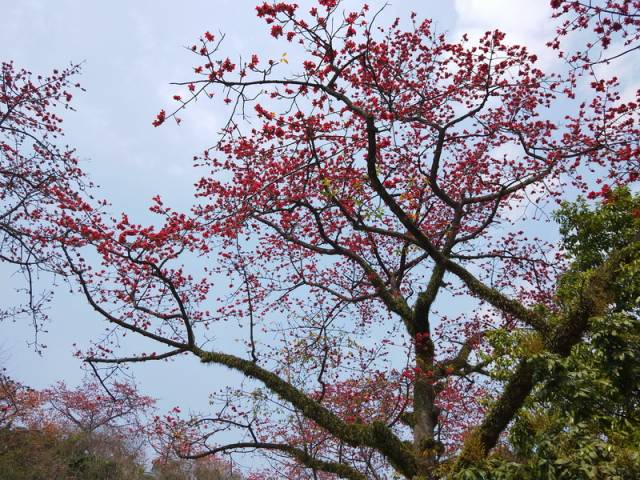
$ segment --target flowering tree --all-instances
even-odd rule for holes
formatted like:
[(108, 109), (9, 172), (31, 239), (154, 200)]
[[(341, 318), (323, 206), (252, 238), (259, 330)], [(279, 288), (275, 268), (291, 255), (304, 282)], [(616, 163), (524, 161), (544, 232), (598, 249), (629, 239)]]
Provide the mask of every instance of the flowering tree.
[(169, 448), (160, 452), (158, 456), (154, 459), (152, 469), (153, 477), (160, 480), (171, 479), (216, 480), (241, 480), (245, 477), (240, 476), (239, 472), (235, 472), (232, 465), (213, 456), (208, 456), (196, 459), (187, 459), (177, 456), (175, 452)]
[(19, 422), (23, 419), (31, 415), (31, 413), (41, 405), (41, 399), (39, 394), (6, 375), (4, 369), (0, 375), (0, 428), (9, 428), (16, 420)]
[[(89, 304), (115, 328), (84, 355), (89, 363), (107, 366), (163, 360), (186, 354), (239, 372), (259, 386), (219, 394), (217, 413), (183, 420), (178, 414), (160, 419), (158, 431), (171, 433), (178, 453), (193, 458), (227, 452), (262, 450), (277, 473), (265, 469), (262, 478), (436, 478), (460, 472), (469, 475), (494, 452), (507, 447), (503, 435), (539, 385), (554, 376), (544, 362), (567, 359), (582, 342), (592, 322), (619, 303), (620, 290), (610, 287), (638, 261), (638, 245), (632, 237), (580, 271), (573, 256), (535, 236), (545, 218), (545, 199), (560, 201), (568, 189), (606, 199), (611, 187), (593, 181), (588, 172), (607, 174), (615, 184), (637, 181), (638, 103), (621, 101), (615, 79), (596, 81), (587, 99), (576, 99), (578, 77), (546, 74), (537, 65), (537, 57), (524, 47), (509, 45), (500, 31), (488, 32), (479, 39), (451, 42), (413, 14), (406, 26), (398, 20), (385, 28), (376, 26), (377, 13), (367, 8), (343, 13), (337, 0), (322, 0), (307, 12), (286, 1), (265, 3), (256, 8), (273, 35), (302, 55), (300, 71), (286, 76), (290, 55), (271, 60), (218, 58), (221, 44), (208, 31), (192, 49), (198, 61), (173, 113), (160, 112), (153, 124), (158, 127), (197, 99), (221, 97), (232, 113), (218, 143), (195, 160), (206, 172), (197, 184), (198, 205), (188, 214), (171, 210), (158, 195), (151, 208), (161, 221), (146, 227), (126, 217), (108, 219), (79, 197), (66, 197), (59, 225), (68, 266)], [(134, 333), (154, 346), (143, 352), (119, 353), (122, 335)], [(231, 348), (224, 321), (237, 320), (245, 352)], [(557, 289), (567, 271), (577, 268), (580, 281), (573, 281), (570, 295)], [(101, 257), (101, 266), (94, 269), (84, 253), (94, 249)], [(216, 300), (211, 296), (229, 282), (231, 293)], [(221, 444), (220, 433), (237, 438)], [(517, 344), (507, 351), (504, 338)], [(563, 104), (563, 116), (553, 108)]]
[(75, 389), (70, 389), (62, 382), (42, 391), (44, 402), (40, 416), (43, 420), (53, 422), (60, 428), (65, 428), (90, 433), (104, 429), (117, 430), (122, 437), (143, 433), (146, 429), (145, 425), (147, 416), (152, 412), (155, 405), (155, 400), (138, 392), (134, 385), (127, 383), (117, 382), (106, 391), (97, 381), (86, 380), (81, 386)]
[(153, 479), (238, 480), (242, 478), (223, 460), (210, 456), (196, 460), (179, 459), (154, 426), (153, 419), (156, 413), (155, 400), (139, 393), (133, 383), (115, 382), (106, 389), (95, 380), (87, 378), (77, 388), (69, 388), (63, 381), (41, 391), (26, 387), (3, 373), (0, 378), (0, 469), (7, 478), (44, 478), (54, 475), (60, 478), (102, 478), (125, 479), (151, 478), (144, 471), (149, 445), (162, 448), (153, 459)]
[(52, 234), (48, 220), (57, 205), (57, 198), (61, 195), (71, 195), (84, 187), (85, 181), (72, 150), (67, 147), (63, 148), (56, 144), (63, 134), (59, 109), (69, 109), (73, 91), (80, 88), (72, 79), (80, 71), (77, 65), (64, 70), (54, 70), (50, 76), (35, 75), (24, 69), (16, 68), (12, 62), (2, 62), (0, 69), (0, 262), (16, 266), (25, 277), (27, 298), (25, 305), (0, 312), (0, 319), (26, 313), (32, 315), (36, 334), (44, 316), (43, 307), (48, 297), (34, 289), (35, 274), (42, 269), (59, 273), (63, 271), (52, 248)]
[(7, 478), (46, 478), (52, 475), (59, 478), (144, 478), (144, 447), (147, 437), (146, 421), (154, 405), (154, 399), (138, 394), (133, 384), (117, 383), (110, 389), (111, 394), (106, 394), (96, 382), (87, 379), (79, 388), (71, 389), (60, 383), (49, 389), (37, 390), (26, 387), (3, 374), (0, 378), (0, 469)]
[(155, 400), (139, 393), (134, 385), (123, 382), (116, 382), (107, 391), (96, 381), (87, 379), (77, 388), (71, 389), (63, 382), (59, 382), (52, 387), (41, 390), (32, 389), (21, 384), (3, 373), (0, 379), (0, 397), (3, 427), (12, 423), (25, 427), (39, 429), (51, 428), (61, 431), (80, 431), (89, 434), (107, 429), (118, 432), (123, 437), (134, 435), (146, 432), (147, 417), (154, 411)]
[(588, 1), (564, 0), (553, 0), (550, 5), (555, 9), (554, 17), (563, 19), (561, 24), (557, 29), (557, 36), (549, 45), (559, 50), (562, 38), (571, 33), (590, 29), (595, 36), (586, 43), (585, 48), (567, 56), (567, 60), (574, 65), (586, 69), (596, 64), (607, 63), (622, 57), (639, 49), (640, 4), (629, 0), (600, 2)]

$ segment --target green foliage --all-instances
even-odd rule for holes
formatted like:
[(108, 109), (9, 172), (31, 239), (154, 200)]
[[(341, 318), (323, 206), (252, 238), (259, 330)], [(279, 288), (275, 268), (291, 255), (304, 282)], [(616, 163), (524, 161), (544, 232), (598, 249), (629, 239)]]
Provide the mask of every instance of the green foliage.
[(634, 195), (626, 188), (618, 188), (610, 192), (607, 200), (594, 209), (589, 208), (589, 204), (582, 197), (573, 203), (563, 202), (555, 217), (559, 224), (564, 247), (575, 268), (581, 271), (585, 271), (601, 264), (613, 250), (621, 248), (638, 239), (638, 233), (640, 229), (640, 196)]
[[(594, 209), (590, 209), (584, 200), (580, 199), (574, 203), (564, 203), (556, 215), (563, 240), (563, 246), (572, 262), (570, 270), (563, 276), (558, 289), (559, 298), (566, 301), (572, 298), (591, 270), (602, 264), (606, 258), (624, 247), (640, 240), (640, 196), (631, 194), (627, 188), (619, 188), (612, 191), (606, 201)], [(616, 310), (621, 311), (632, 311), (638, 309), (638, 297), (640, 297), (640, 258), (626, 266), (624, 271), (609, 288), (616, 298)]]
[(570, 356), (565, 359), (550, 360), (546, 364), (548, 370), (545, 374), (550, 380), (542, 384), (516, 419), (510, 433), (509, 443), (512, 453), (521, 463), (504, 464), (498, 471), (512, 472), (515, 476), (503, 478), (614, 479), (640, 478), (640, 324), (639, 319), (617, 313), (593, 319), (590, 336), (575, 348)]
[(144, 466), (137, 454), (126, 447), (121, 439), (97, 433), (88, 434), (82, 433), (64, 434), (58, 431), (47, 431), (5, 428), (0, 431), (0, 470), (3, 480), (47, 480), (51, 479), (88, 480), (128, 480), (145, 479)]
[(155, 462), (151, 473), (145, 473), (145, 466), (141, 448), (136, 448), (120, 436), (102, 432), (67, 432), (56, 429), (39, 430), (23, 428), (2, 428), (0, 432), (0, 479), (5, 480), (197, 480), (242, 480), (242, 476), (230, 470), (229, 464), (210, 458), (191, 460), (173, 458), (160, 462)]
[(539, 384), (512, 424), (507, 442), (482, 465), (476, 465), (456, 472), (454, 479), (475, 480), (486, 479), (509, 480), (557, 479), (562, 480), (595, 479), (628, 480), (640, 478), (640, 260), (634, 247), (640, 239), (640, 195), (633, 195), (622, 187), (612, 192), (605, 202), (591, 209), (585, 200), (563, 204), (557, 215), (564, 247), (571, 265), (558, 284), (556, 312), (546, 314), (551, 324), (557, 324), (566, 312), (578, 304), (578, 298), (591, 292), (584, 287), (592, 280), (597, 268), (625, 249), (633, 248), (631, 260), (606, 287), (606, 297), (592, 300), (607, 302), (603, 315), (589, 319), (588, 332), (565, 359), (543, 351), (537, 337), (531, 332), (498, 330), (490, 333), (488, 339), (494, 351), (491, 357), (500, 359), (492, 373), (497, 380), (508, 378), (520, 360), (535, 361)]

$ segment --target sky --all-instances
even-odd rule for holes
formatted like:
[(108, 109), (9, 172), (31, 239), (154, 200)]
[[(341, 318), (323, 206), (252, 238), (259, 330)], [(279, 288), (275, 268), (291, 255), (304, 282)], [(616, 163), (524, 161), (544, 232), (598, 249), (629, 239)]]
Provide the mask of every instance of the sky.
[[(76, 148), (85, 170), (100, 189), (97, 196), (111, 200), (113, 212), (127, 211), (133, 219), (144, 219), (152, 196), (161, 193), (166, 203), (178, 209), (187, 209), (191, 203), (192, 185), (200, 174), (191, 166), (193, 156), (215, 142), (217, 132), (227, 118), (215, 105), (201, 101), (184, 113), (182, 126), (166, 125), (156, 130), (151, 124), (157, 111), (171, 106), (171, 97), (177, 89), (169, 83), (189, 79), (194, 59), (185, 48), (206, 31), (226, 34), (222, 50), (231, 58), (258, 53), (265, 57), (279, 58), (283, 52), (283, 44), (269, 36), (267, 27), (255, 15), (253, 0), (184, 0), (180, 3), (161, 0), (114, 0), (107, 2), (95, 0), (0, 0), (0, 56), (2, 60), (13, 60), (17, 66), (44, 73), (54, 68), (82, 62), (82, 74), (79, 80), (86, 91), (74, 99), (75, 111), (65, 116), (66, 143)], [(0, 360), (13, 377), (35, 388), (42, 388), (60, 379), (76, 385), (83, 376), (80, 361), (72, 356), (73, 344), (86, 345), (103, 331), (104, 325), (79, 297), (58, 288), (50, 312), (49, 330), (41, 339), (48, 347), (40, 357), (26, 346), (32, 338), (32, 329), (24, 322), (0, 322)], [(434, 18), (439, 31), (447, 31), (455, 38), (467, 31), (472, 37), (491, 29), (502, 29), (513, 43), (525, 44), (539, 53), (542, 65), (551, 67), (557, 61), (553, 54), (543, 54), (544, 44), (553, 34), (547, 0), (394, 0), (385, 9), (386, 17), (407, 17), (413, 9), (421, 17)], [(159, 398), (161, 407), (168, 408), (180, 404), (184, 410), (200, 410), (207, 407), (207, 394), (221, 385), (239, 380), (223, 368), (205, 370), (194, 361), (183, 358), (176, 362), (147, 364), (135, 369), (135, 375), (145, 394)], [(10, 292), (19, 280), (6, 268), (0, 268), (0, 291), (8, 293), (0, 300), (4, 305), (16, 299)], [(300, 6), (308, 9), (314, 2), (298, 0)], [(369, 1), (371, 8), (382, 7), (385, 2)], [(346, 1), (346, 8), (359, 2)]]

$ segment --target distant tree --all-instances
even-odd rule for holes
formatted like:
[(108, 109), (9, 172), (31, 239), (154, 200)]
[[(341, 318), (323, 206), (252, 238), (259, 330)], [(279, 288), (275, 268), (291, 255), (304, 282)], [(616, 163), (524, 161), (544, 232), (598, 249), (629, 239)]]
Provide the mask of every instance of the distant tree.
[[(77, 388), (70, 388), (62, 381), (50, 388), (39, 390), (29, 388), (3, 374), (0, 378), (0, 471), (2, 480), (72, 479), (77, 480), (128, 480), (155, 478), (165, 480), (242, 480), (240, 474), (228, 463), (210, 456), (192, 460), (180, 458), (164, 440), (170, 439), (157, 431), (153, 418), (157, 412), (154, 400), (138, 393), (134, 385), (117, 381), (106, 389), (95, 380), (87, 379)], [(146, 464), (150, 445), (159, 450), (151, 464)], [(145, 473), (148, 465), (153, 465), (152, 472)]]
[(206, 457), (199, 459), (185, 459), (175, 455), (175, 453), (166, 452), (166, 454), (158, 457), (154, 460), (152, 472), (153, 478), (160, 480), (242, 480), (243, 477), (238, 473), (234, 473), (232, 467), (224, 462), (213, 457)]
[(8, 376), (3, 368), (0, 372), (0, 428), (9, 428), (16, 421), (20, 422), (23, 419), (31, 416), (32, 412), (41, 406), (42, 399), (38, 392), (31, 389), (21, 384)]
[(39, 416), (46, 422), (54, 422), (58, 427), (89, 433), (96, 432), (107, 429), (117, 433), (124, 438), (138, 435), (145, 432), (147, 419), (153, 411), (155, 406), (155, 400), (139, 393), (135, 385), (123, 382), (115, 382), (106, 389), (101, 386), (97, 380), (86, 379), (79, 387), (71, 389), (63, 382), (59, 382), (51, 388), (44, 389), (41, 393), (43, 401)]
[(129, 450), (122, 438), (105, 432), (96, 432), (89, 434), (84, 432), (64, 433), (53, 428), (42, 430), (31, 428), (0, 429), (0, 470), (3, 480), (48, 480), (53, 478), (63, 480), (136, 480), (146, 478), (143, 460), (136, 451)]
[(122, 383), (115, 383), (108, 393), (96, 382), (88, 380), (76, 389), (71, 389), (61, 382), (50, 388), (39, 391), (22, 385), (4, 374), (0, 379), (0, 413), (2, 420), (0, 424), (0, 471), (3, 479), (129, 479), (142, 478), (147, 440), (146, 423), (155, 403), (153, 399), (139, 394), (133, 385)]

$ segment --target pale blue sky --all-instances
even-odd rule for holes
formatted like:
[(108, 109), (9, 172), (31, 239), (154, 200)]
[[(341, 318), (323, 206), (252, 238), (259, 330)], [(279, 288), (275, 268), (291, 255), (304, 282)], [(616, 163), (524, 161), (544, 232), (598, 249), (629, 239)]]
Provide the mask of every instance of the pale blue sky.
[[(214, 104), (199, 103), (188, 111), (181, 126), (167, 125), (157, 130), (150, 125), (155, 114), (170, 104), (174, 89), (168, 83), (189, 78), (194, 58), (182, 47), (191, 44), (206, 30), (226, 33), (224, 52), (231, 58), (255, 52), (277, 58), (283, 53), (283, 44), (271, 38), (263, 22), (255, 17), (255, 2), (248, 0), (185, 0), (181, 3), (162, 0), (111, 1), (85, 0), (0, 0), (0, 58), (42, 73), (70, 62), (84, 62), (81, 82), (88, 92), (77, 96), (74, 102), (77, 112), (69, 114), (65, 118), (66, 141), (75, 148), (91, 178), (102, 187), (97, 195), (111, 200), (115, 213), (125, 209), (134, 218), (144, 218), (151, 197), (160, 192), (168, 203), (179, 209), (190, 206), (192, 185), (198, 174), (191, 166), (192, 156), (214, 142), (216, 132), (225, 118)], [(43, 339), (49, 347), (40, 358), (25, 347), (32, 333), (27, 324), (0, 323), (0, 347), (11, 375), (37, 389), (61, 378), (74, 385), (81, 377), (80, 361), (71, 356), (72, 344), (87, 345), (89, 339), (98, 336), (105, 326), (87, 307), (82, 299), (60, 289), (52, 305), (49, 331)], [(440, 31), (477, 33), (499, 27), (511, 34), (512, 41), (526, 43), (535, 48), (542, 46), (551, 33), (546, 0), (459, 0), (455, 1), (397, 0), (387, 8), (387, 16), (407, 16), (410, 10), (416, 10), (420, 16), (435, 18)], [(185, 409), (206, 408), (208, 392), (236, 378), (224, 369), (205, 370), (193, 360), (181, 359), (175, 363), (145, 365), (134, 370), (145, 393), (160, 398), (163, 408), (179, 404)], [(0, 268), (0, 291), (8, 292), (16, 282), (5, 268)], [(371, 8), (382, 6), (384, 2), (370, 1)], [(305, 8), (314, 2), (298, 1)], [(12, 302), (11, 294), (0, 301)], [(552, 56), (542, 62), (554, 63)]]

